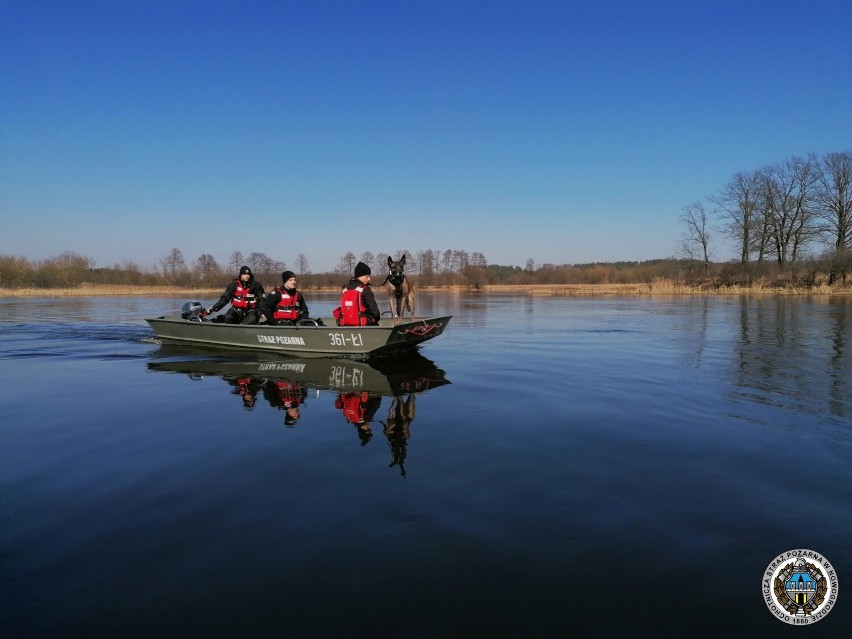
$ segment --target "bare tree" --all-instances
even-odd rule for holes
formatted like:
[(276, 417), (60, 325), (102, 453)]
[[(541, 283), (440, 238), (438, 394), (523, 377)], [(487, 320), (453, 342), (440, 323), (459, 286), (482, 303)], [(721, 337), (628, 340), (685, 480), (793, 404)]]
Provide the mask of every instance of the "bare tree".
[(454, 272), (460, 273), (468, 267), (469, 261), (469, 255), (467, 251), (463, 250), (453, 250), (453, 256)]
[(241, 266), (245, 264), (243, 256), (240, 251), (235, 251), (230, 254), (228, 265), (233, 273), (237, 273)]
[(375, 257), (370, 251), (366, 251), (362, 253), (360, 260), (361, 261), (369, 266), (372, 270), (376, 270)]
[(356, 263), (356, 256), (350, 251), (341, 257), (336, 272), (339, 273), (349, 275), (353, 274)]
[(524, 270), (529, 273), (533, 273), (535, 270), (535, 261), (531, 258), (530, 258), (526, 260), (525, 268)]
[(703, 204), (699, 202), (694, 202), (683, 207), (679, 222), (685, 227), (682, 236), (681, 252), (684, 257), (690, 260), (703, 262), (705, 277), (709, 276), (709, 269), (711, 257), (710, 245), (709, 222), (708, 214)]
[[(274, 274), (278, 269), (275, 267), (279, 265), (263, 252), (252, 252), (246, 259), (246, 263), (252, 270), (255, 274)], [(281, 261), (281, 271), (287, 266)]]
[(377, 254), (375, 259), (377, 266), (377, 274), (384, 275), (388, 272), (387, 258), (389, 257), (386, 253), (380, 252), (382, 253)]
[(269, 274), (273, 275), (278, 276), (282, 274), (287, 268), (286, 262), (275, 260), (271, 262)]
[(412, 252), (407, 249), (398, 249), (395, 254), (396, 254), (396, 260), (400, 260), (403, 256), (407, 256), (407, 262), (410, 262), (412, 259)]
[(410, 252), (406, 252), (407, 258), (406, 271), (412, 274), (421, 274), (421, 267), (419, 261), (419, 252), (412, 253)]
[(201, 282), (206, 282), (219, 277), (221, 274), (221, 270), (215, 258), (209, 254), (203, 254), (197, 258), (196, 266), (197, 276)]
[(442, 268), (443, 272), (448, 273), (452, 272), (453, 260), (453, 251), (450, 249), (446, 249), (442, 254), (441, 260), (442, 264)]
[(722, 225), (723, 231), (734, 240), (739, 248), (740, 263), (743, 268), (749, 263), (752, 251), (757, 251), (759, 260), (762, 259), (764, 243), (760, 239), (759, 191), (760, 185), (759, 172), (738, 172), (731, 179), (718, 193), (708, 198), (717, 208), (717, 213), (723, 216)]
[(831, 234), (836, 252), (843, 252), (849, 248), (852, 243), (852, 152), (828, 153), (820, 160), (817, 173), (817, 183), (815, 191), (815, 200), (819, 216), (826, 223), (827, 232)]
[(420, 269), (419, 273), (423, 275), (432, 275), (437, 269), (437, 265), (438, 259), (434, 251), (430, 249), (418, 251), (418, 261)]
[(171, 283), (175, 283), (187, 273), (187, 268), (184, 256), (181, 250), (177, 248), (173, 248), (168, 255), (160, 259), (160, 267), (165, 279)]
[(310, 274), (310, 270), (308, 260), (304, 253), (299, 253), (296, 259), (296, 267), (300, 275), (305, 275)]
[(761, 173), (761, 183), (765, 215), (773, 252), (782, 271), (788, 263), (795, 262), (799, 253), (807, 242), (818, 234), (818, 229), (815, 223), (815, 213), (813, 209), (814, 188), (817, 176), (815, 156), (811, 155), (806, 158), (794, 157), (782, 162), (765, 168)]

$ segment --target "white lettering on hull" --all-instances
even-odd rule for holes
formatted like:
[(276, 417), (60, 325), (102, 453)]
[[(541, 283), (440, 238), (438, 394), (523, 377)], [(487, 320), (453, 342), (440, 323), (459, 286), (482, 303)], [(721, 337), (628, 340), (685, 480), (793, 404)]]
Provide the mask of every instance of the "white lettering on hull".
[(333, 333), (328, 333), (330, 346), (344, 347), (348, 346), (357, 347), (363, 347), (363, 339), (361, 333), (344, 333), (337, 332)]
[(303, 338), (298, 336), (268, 335), (257, 334), (258, 342), (266, 344), (287, 345), (296, 345), (305, 346), (305, 342)]

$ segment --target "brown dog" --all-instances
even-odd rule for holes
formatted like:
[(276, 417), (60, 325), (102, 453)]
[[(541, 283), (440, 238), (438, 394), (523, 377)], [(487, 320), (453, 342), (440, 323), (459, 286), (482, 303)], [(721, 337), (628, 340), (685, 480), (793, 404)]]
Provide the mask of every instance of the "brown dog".
[(393, 318), (400, 318), (404, 316), (404, 310), (407, 308), (410, 314), (410, 318), (414, 320), (415, 298), (413, 288), (404, 273), (406, 257), (404, 254), (399, 260), (395, 261), (389, 256), (387, 261), (389, 269), (389, 273), (385, 279), (386, 287), (390, 309)]

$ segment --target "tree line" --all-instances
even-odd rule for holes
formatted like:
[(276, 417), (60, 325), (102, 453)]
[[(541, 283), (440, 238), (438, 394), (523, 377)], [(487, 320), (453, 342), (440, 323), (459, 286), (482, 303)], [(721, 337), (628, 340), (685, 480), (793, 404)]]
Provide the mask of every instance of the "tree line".
[[(352, 251), (341, 256), (336, 267), (330, 272), (313, 274), (307, 256), (300, 252), (292, 264), (272, 258), (261, 252), (253, 252), (246, 255), (239, 251), (232, 252), (226, 264), (220, 264), (212, 254), (204, 253), (189, 261), (180, 248), (173, 248), (155, 263), (147, 267), (131, 262), (98, 268), (93, 259), (70, 251), (42, 260), (31, 260), (20, 256), (0, 255), (0, 288), (66, 288), (84, 285), (154, 285), (201, 288), (224, 286), (225, 282), (236, 274), (242, 265), (250, 266), (257, 279), (269, 287), (279, 283), (282, 271), (290, 269), (298, 274), (302, 288), (337, 286), (353, 272), (358, 260), (367, 263), (378, 278), (388, 272), (387, 264), (388, 254), (365, 252), (357, 257)], [(412, 252), (402, 248), (393, 257), (406, 256), (407, 272), (413, 277), (423, 278), (424, 283), (439, 285), (464, 283), (472, 278), (485, 284), (481, 275), (473, 277), (475, 273), (488, 274), (487, 281), (503, 280), (516, 273), (525, 272), (519, 267), (490, 267), (483, 253), (452, 249), (443, 251), (431, 249)], [(532, 272), (533, 260), (528, 260), (526, 272)]]
[[(754, 170), (738, 172), (715, 193), (684, 206), (679, 221), (683, 228), (680, 256), (694, 265), (700, 265), (705, 277), (711, 276), (715, 246), (713, 232), (718, 231), (730, 238), (737, 250), (737, 279), (747, 283), (769, 271), (787, 279), (815, 280), (824, 275), (828, 285), (845, 280), (852, 266), (852, 253), (849, 249), (852, 242), (852, 151), (792, 157)], [(766, 262), (773, 262), (774, 268), (768, 269)]]
[[(135, 286), (167, 286), (185, 288), (220, 288), (235, 275), (241, 265), (247, 264), (268, 290), (280, 283), (281, 273), (288, 265), (259, 253), (244, 256), (239, 252), (232, 253), (226, 265), (221, 265), (208, 253), (187, 262), (180, 249), (173, 249), (155, 264), (146, 268), (132, 262), (97, 268), (93, 259), (69, 251), (44, 260), (31, 261), (23, 257), (0, 255), (0, 288), (73, 288), (92, 285)], [(674, 257), (644, 261), (600, 262), (581, 264), (538, 264), (530, 257), (523, 266), (488, 264), (484, 255), (460, 250), (441, 251), (424, 250), (414, 252), (400, 251), (392, 257), (406, 256), (407, 272), (419, 286), (459, 286), (475, 289), (488, 285), (577, 285), (650, 283), (655, 281), (688, 282), (705, 285), (708, 280), (703, 269), (696, 269), (694, 260)], [(387, 271), (387, 254), (366, 252), (357, 257), (352, 252), (341, 256), (338, 264), (331, 272), (311, 273), (306, 256), (300, 254), (290, 268), (299, 274), (299, 287), (303, 289), (339, 287), (352, 272), (357, 261), (368, 263), (375, 274), (374, 284), (380, 284)], [(711, 263), (710, 278), (717, 284), (734, 284), (740, 276), (740, 265), (733, 263)], [(814, 283), (813, 273), (827, 270), (825, 263), (819, 260), (799, 258), (794, 271), (801, 273), (800, 282)], [(751, 274), (775, 281), (779, 269), (770, 261), (752, 265)]]
[[(845, 283), (852, 266), (852, 155), (849, 151), (818, 155), (796, 156), (752, 171), (738, 172), (715, 193), (684, 206), (678, 220), (683, 229), (678, 256), (639, 262), (600, 262), (585, 264), (538, 264), (530, 257), (523, 266), (489, 264), (484, 253), (459, 249), (400, 249), (390, 257), (406, 256), (406, 271), (419, 285), (477, 287), (496, 284), (604, 284), (639, 283), (666, 280), (713, 286), (754, 283), (811, 285)], [(279, 284), (282, 270), (292, 270), (299, 275), (301, 289), (339, 287), (360, 260), (370, 265), (376, 284), (387, 272), (388, 253), (345, 253), (331, 272), (312, 273), (307, 255), (299, 253), (291, 265), (260, 252), (232, 252), (224, 265), (208, 252), (188, 260), (180, 248), (175, 248), (147, 268), (131, 261), (99, 268), (91, 258), (70, 251), (36, 262), (19, 256), (0, 255), (0, 288), (71, 288), (83, 285), (156, 285), (190, 288), (220, 288), (246, 264), (268, 289)], [(725, 262), (715, 262), (715, 232), (720, 232), (734, 242), (738, 257)]]

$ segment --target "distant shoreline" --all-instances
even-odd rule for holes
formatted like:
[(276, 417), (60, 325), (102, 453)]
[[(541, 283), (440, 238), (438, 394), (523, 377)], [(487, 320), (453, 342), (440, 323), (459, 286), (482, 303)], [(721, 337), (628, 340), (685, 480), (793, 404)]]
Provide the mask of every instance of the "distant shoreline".
[[(514, 284), (483, 285), (478, 288), (462, 286), (418, 287), (422, 291), (435, 292), (439, 291), (458, 294), (507, 293), (532, 296), (582, 297), (609, 296), (692, 296), (696, 295), (717, 296), (744, 295), (852, 295), (852, 286), (781, 287), (775, 286), (725, 286), (693, 285), (670, 282), (627, 284), (538, 284), (534, 285)], [(73, 297), (134, 296), (174, 297), (188, 299), (209, 298), (218, 299), (223, 289), (195, 289), (165, 286), (147, 286), (91, 285), (73, 288), (20, 288), (0, 289), (0, 298)], [(305, 288), (306, 295), (312, 292), (333, 293), (339, 291), (337, 287)]]

